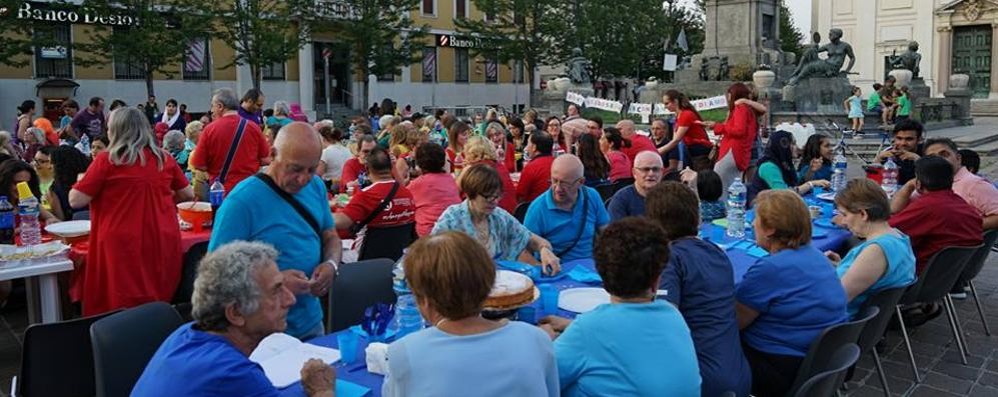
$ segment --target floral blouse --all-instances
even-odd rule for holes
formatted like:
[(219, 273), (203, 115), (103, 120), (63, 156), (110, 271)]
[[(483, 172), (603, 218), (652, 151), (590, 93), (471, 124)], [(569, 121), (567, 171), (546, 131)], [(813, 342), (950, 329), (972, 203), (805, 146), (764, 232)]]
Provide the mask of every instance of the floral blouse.
[[(526, 248), (532, 234), (527, 228), (520, 223), (510, 214), (501, 208), (497, 207), (488, 218), (489, 240), (487, 245), (483, 244), (493, 258), (497, 260), (516, 260), (521, 252)], [(453, 230), (463, 232), (482, 244), (477, 235), (468, 206), (468, 199), (463, 202), (450, 206), (442, 213), (433, 229), (431, 234), (436, 234), (445, 231)]]

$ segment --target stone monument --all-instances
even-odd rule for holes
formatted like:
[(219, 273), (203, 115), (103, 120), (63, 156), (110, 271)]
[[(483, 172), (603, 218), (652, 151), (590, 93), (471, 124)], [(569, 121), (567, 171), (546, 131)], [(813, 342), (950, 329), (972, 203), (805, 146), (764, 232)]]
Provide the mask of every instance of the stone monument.
[[(829, 32), (829, 44), (820, 45), (820, 34), (814, 33), (812, 45), (804, 53), (793, 73), (787, 81), (782, 92), (782, 98), (785, 103), (782, 107), (786, 110), (802, 113), (836, 114), (843, 112), (841, 103), (851, 95), (851, 84), (846, 76), (855, 63), (855, 55), (850, 44), (842, 40), (842, 30), (833, 28)], [(842, 68), (847, 58), (849, 61), (844, 70)], [(824, 59), (819, 56), (823, 53), (828, 54)]]
[(543, 114), (552, 115), (563, 115), (567, 107), (566, 96), (569, 91), (579, 94), (584, 97), (595, 96), (591, 78), (591, 65), (588, 59), (584, 57), (580, 48), (573, 48), (573, 56), (566, 64), (567, 77), (560, 77), (547, 82), (546, 89), (542, 92), (539, 109)]
[(925, 85), (924, 80), (919, 74), (920, 72), (919, 65), (921, 61), (921, 54), (918, 53), (919, 45), (917, 41), (909, 42), (907, 50), (900, 55), (893, 55), (889, 57), (889, 63), (892, 69), (889, 74), (896, 77), (899, 86), (908, 86), (911, 94), (916, 98), (927, 98), (930, 94), (929, 86)]

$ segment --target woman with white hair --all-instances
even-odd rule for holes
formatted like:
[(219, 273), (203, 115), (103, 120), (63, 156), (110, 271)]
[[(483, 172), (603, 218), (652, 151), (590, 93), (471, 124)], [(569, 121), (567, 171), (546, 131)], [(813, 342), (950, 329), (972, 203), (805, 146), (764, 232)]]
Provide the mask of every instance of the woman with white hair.
[(275, 101), (273, 107), (274, 115), (267, 118), (265, 125), (267, 126), (278, 125), (282, 127), (294, 121), (290, 117), (290, 111), (287, 102), (283, 101)]
[(43, 147), (47, 142), (44, 131), (40, 128), (34, 127), (28, 127), (21, 138), (23, 142), (25, 149), (22, 154), (22, 159), (26, 162), (30, 163), (34, 162), (34, 158), (39, 149)]
[(91, 217), (90, 248), (84, 273), (82, 301), (84, 315), (93, 315), (121, 308), (133, 307), (151, 301), (170, 301), (180, 278), (181, 265), (180, 232), (176, 214), (175, 202), (190, 201), (194, 196), (190, 184), (170, 154), (156, 146), (155, 137), (144, 114), (135, 108), (123, 107), (112, 112), (108, 131), (110, 146), (95, 158), (84, 176), (69, 193), (69, 204), (74, 208), (90, 207)]
[(17, 152), (13, 144), (11, 132), (5, 131), (0, 130), (0, 153), (2, 153), (12, 157), (17, 157)]
[(178, 130), (171, 130), (163, 137), (163, 149), (167, 151), (174, 159), (182, 170), (187, 170), (190, 153), (186, 148), (186, 137), (184, 133)]

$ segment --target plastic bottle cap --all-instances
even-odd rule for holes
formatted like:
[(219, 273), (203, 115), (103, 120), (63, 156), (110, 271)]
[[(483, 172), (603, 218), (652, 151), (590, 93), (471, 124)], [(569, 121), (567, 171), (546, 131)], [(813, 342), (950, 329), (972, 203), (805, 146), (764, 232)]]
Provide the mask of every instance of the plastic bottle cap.
[(17, 185), (18, 195), (19, 199), (25, 199), (34, 196), (27, 182), (19, 182)]

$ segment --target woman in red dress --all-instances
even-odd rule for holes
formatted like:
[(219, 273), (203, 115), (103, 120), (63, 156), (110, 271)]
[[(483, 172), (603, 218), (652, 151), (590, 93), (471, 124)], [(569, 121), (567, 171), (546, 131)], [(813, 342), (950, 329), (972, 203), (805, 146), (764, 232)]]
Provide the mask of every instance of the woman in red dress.
[(465, 164), (462, 154), (465, 145), (471, 132), (471, 128), (466, 123), (459, 121), (455, 121), (448, 130), (448, 146), (445, 151), (447, 158), (447, 162), (450, 172), (458, 175)]
[(512, 141), (507, 138), (507, 132), (503, 124), (497, 121), (489, 122), (486, 128), (486, 135), (493, 145), (496, 151), (497, 158), (506, 168), (508, 173), (512, 173), (516, 172), (516, 166), (514, 154), (515, 150)]
[(71, 206), (75, 208), (90, 206), (92, 225), (89, 242), (90, 249), (84, 266), (82, 300), (84, 316), (138, 305), (153, 301), (169, 301), (176, 290), (180, 277), (182, 259), (179, 228), (175, 202), (193, 200), (193, 191), (173, 157), (155, 145), (155, 137), (144, 114), (133, 108), (119, 108), (111, 114), (109, 125), (110, 147), (95, 158), (83, 178), (71, 190), (69, 198)]
[(722, 123), (707, 121), (701, 123), (706, 127), (712, 129), (715, 134), (721, 137), (717, 159), (714, 170), (721, 178), (724, 193), (735, 178), (743, 175), (750, 165), (752, 145), (757, 139), (758, 124), (757, 117), (767, 111), (766, 106), (750, 100), (751, 90), (745, 85), (741, 83), (736, 83), (728, 88), (726, 95), (729, 113), (726, 121)]

